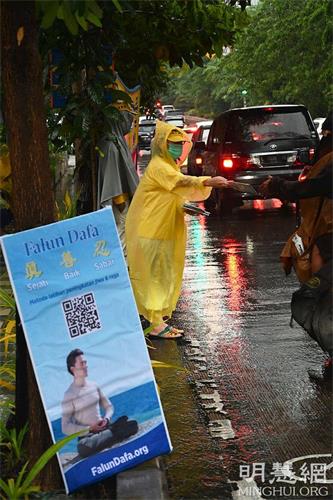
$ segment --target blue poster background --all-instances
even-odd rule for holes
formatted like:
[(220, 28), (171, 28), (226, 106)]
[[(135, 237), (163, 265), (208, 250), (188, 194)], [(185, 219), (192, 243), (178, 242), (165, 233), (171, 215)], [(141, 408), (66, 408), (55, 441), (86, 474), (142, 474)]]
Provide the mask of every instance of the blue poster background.
[(67, 371), (66, 358), (69, 352), (77, 348), (83, 350), (88, 366), (88, 379), (96, 382), (114, 407), (113, 421), (124, 414), (138, 422), (139, 431), (126, 441), (86, 459), (81, 459), (76, 451), (76, 439), (63, 448), (58, 455), (67, 492), (102, 479), (158, 455), (171, 451), (171, 445), (133, 295), (111, 208), (106, 208), (96, 212), (1, 238), (2, 247), (27, 341), (42, 399), (53, 439), (57, 441), (63, 437), (61, 429), (61, 404), (66, 390), (74, 379)]

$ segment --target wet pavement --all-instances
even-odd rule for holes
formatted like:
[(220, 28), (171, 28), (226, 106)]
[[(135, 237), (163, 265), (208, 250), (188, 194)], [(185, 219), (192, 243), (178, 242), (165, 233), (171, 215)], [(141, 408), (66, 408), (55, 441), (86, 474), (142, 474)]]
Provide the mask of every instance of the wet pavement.
[[(299, 286), (295, 277), (285, 277), (279, 262), (279, 254), (286, 239), (295, 228), (295, 211), (282, 209), (278, 200), (253, 202), (225, 218), (214, 216), (188, 217), (188, 245), (182, 292), (173, 321), (174, 325), (185, 329), (186, 341), (177, 344), (172, 341), (153, 341), (156, 348), (153, 358), (184, 364), (188, 371), (170, 373), (161, 377), (161, 394), (175, 450), (166, 460), (166, 466), (171, 498), (256, 498), (254, 490), (247, 490), (248, 497), (239, 495), (240, 479), (250, 475), (256, 467), (255, 485), (269, 486), (262, 498), (332, 498), (331, 485), (324, 486), (314, 474), (315, 464), (326, 464), (332, 461), (332, 390), (330, 382), (321, 383), (311, 377), (311, 372), (320, 375), (325, 355), (313, 340), (296, 324), (290, 329), (290, 301), (292, 292)], [(288, 476), (278, 477), (278, 465), (286, 461), (315, 454), (309, 459), (303, 458), (291, 465), (292, 469), (304, 482), (281, 482)], [(326, 471), (326, 477), (332, 479), (332, 471)], [(290, 489), (273, 491), (275, 486)]]

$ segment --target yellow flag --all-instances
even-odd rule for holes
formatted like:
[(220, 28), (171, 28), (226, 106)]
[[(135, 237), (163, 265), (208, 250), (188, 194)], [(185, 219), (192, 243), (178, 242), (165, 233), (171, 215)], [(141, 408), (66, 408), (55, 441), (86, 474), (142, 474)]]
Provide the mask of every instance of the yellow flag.
[(117, 90), (120, 90), (127, 93), (131, 98), (132, 104), (129, 104), (123, 101), (117, 101), (113, 106), (122, 111), (129, 111), (134, 115), (133, 123), (131, 131), (127, 134), (126, 139), (129, 146), (131, 152), (134, 152), (138, 142), (139, 116), (141, 86), (139, 84), (133, 88), (128, 88), (118, 75), (112, 87)]

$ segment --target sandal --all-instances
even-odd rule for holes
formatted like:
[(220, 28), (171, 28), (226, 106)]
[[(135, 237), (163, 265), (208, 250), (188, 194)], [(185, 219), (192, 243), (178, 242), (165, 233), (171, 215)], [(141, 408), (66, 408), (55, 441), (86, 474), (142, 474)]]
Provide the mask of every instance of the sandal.
[(153, 339), (153, 338), (162, 339), (170, 339), (174, 340), (180, 338), (182, 338), (182, 335), (174, 330), (172, 327), (168, 326), (161, 331), (162, 332), (156, 333), (149, 333), (149, 337)]
[(173, 332), (181, 334), (182, 336), (184, 335), (184, 331), (183, 329), (179, 329), (170, 325), (170, 328)]
[[(170, 325), (169, 326), (175, 333), (184, 334), (184, 330), (183, 329), (179, 329)], [(166, 322), (170, 320), (169, 316), (168, 318), (165, 319)]]

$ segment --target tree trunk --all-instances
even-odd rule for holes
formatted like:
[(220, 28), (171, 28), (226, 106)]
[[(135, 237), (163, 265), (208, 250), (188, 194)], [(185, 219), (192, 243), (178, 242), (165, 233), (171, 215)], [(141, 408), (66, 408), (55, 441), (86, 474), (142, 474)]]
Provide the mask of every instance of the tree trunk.
[[(1, 43), (4, 116), (8, 139), (13, 182), (12, 207), (16, 230), (19, 231), (52, 222), (54, 218), (54, 196), (52, 190), (52, 177), (49, 162), (47, 133), (43, 94), (42, 66), (38, 50), (38, 36), (35, 18), (35, 3), (30, 1), (1, 1)], [(22, 426), (28, 419), (29, 429), (26, 445), (31, 465), (51, 444), (51, 438), (27, 350), (22, 329), (17, 325), (17, 374), (16, 407), (17, 425)], [(53, 459), (38, 477), (37, 481), (44, 490), (62, 488), (62, 483), (57, 459)]]
[(94, 140), (90, 147), (90, 156), (91, 160), (90, 164), (91, 172), (92, 197), (92, 201), (93, 211), (95, 211), (100, 207), (97, 207), (97, 167), (96, 152), (95, 147), (96, 145)]

